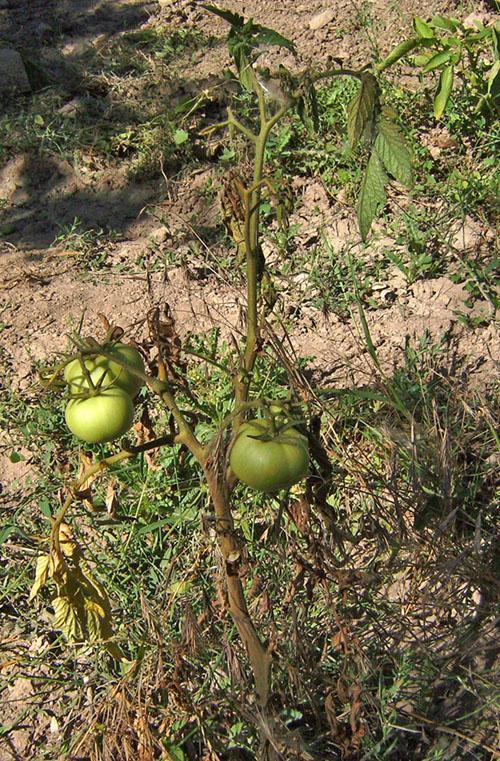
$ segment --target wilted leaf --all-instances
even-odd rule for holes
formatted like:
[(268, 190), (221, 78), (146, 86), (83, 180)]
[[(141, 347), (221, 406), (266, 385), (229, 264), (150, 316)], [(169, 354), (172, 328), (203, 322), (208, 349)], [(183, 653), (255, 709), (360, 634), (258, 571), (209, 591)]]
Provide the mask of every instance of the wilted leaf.
[(434, 114), (436, 119), (440, 119), (444, 112), (452, 89), (454, 73), (454, 66), (447, 66), (442, 72), (440, 78), (437, 92), (434, 101)]
[(119, 505), (119, 503), (116, 491), (117, 479), (113, 479), (108, 482), (105, 504), (108, 514), (113, 517), (117, 516)]
[[(97, 473), (87, 479), (85, 489), (83, 490), (79, 490), (76, 495), (82, 502), (87, 509), (91, 511), (95, 511), (94, 502), (93, 504), (92, 484), (98, 477), (99, 473)], [(78, 472), (77, 480), (81, 478), (88, 469), (93, 464), (92, 457), (85, 454), (84, 452), (80, 451), (79, 455), (80, 463), (79, 474)]]
[(325, 711), (328, 723), (329, 724), (332, 737), (336, 738), (338, 731), (338, 721), (337, 719), (333, 692), (329, 692), (327, 696), (324, 703)]
[(86, 563), (75, 554), (73, 566), (65, 568), (64, 582), (58, 585), (58, 595), (51, 601), (54, 608), (54, 627), (60, 630), (70, 642), (103, 642), (110, 654), (118, 660), (122, 660), (124, 656), (119, 647), (111, 641), (114, 635), (110, 602), (106, 590), (102, 585), (91, 573)]
[(365, 240), (368, 234), (374, 219), (386, 203), (386, 198), (385, 187), (387, 179), (382, 163), (376, 151), (377, 150), (373, 150), (367, 165), (361, 186), (360, 194), (358, 202), (358, 223), (362, 239)]
[(297, 102), (297, 110), (300, 118), (307, 130), (309, 134), (313, 134), (317, 132), (319, 128), (319, 117), (316, 91), (312, 83), (303, 93)]
[(385, 168), (394, 178), (405, 186), (410, 187), (413, 183), (413, 176), (411, 159), (411, 155), (405, 140), (396, 125), (392, 122), (384, 118), (380, 118), (378, 125), (378, 132), (375, 144), (375, 149), (379, 156), (382, 160)]
[(348, 137), (350, 150), (354, 149), (369, 124), (374, 122), (378, 113), (378, 106), (379, 94), (377, 81), (374, 75), (370, 73), (362, 74), (361, 88), (349, 105), (348, 118)]
[(66, 557), (73, 557), (77, 549), (77, 545), (74, 540), (73, 533), (71, 527), (67, 524), (63, 522), (59, 528), (59, 541), (61, 549), (63, 553)]
[(254, 91), (256, 79), (252, 66), (247, 56), (243, 50), (235, 50), (233, 54), (237, 65), (240, 82), (245, 89), (250, 92)]

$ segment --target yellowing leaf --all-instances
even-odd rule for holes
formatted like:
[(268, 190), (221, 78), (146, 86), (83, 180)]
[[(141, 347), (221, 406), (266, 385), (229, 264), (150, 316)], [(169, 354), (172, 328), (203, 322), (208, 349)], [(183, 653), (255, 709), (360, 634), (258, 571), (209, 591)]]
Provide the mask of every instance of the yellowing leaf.
[(30, 591), (29, 600), (31, 602), (41, 589), (45, 586), (50, 574), (50, 555), (38, 556), (36, 567), (35, 576), (35, 580)]
[(51, 601), (54, 608), (54, 628), (61, 630), (69, 642), (84, 641), (84, 635), (82, 623), (78, 614), (78, 608), (75, 603), (75, 599), (67, 596), (57, 596)]
[(71, 527), (65, 523), (61, 523), (59, 530), (59, 540), (61, 549), (63, 553), (66, 557), (73, 557), (77, 549), (77, 545), (73, 537), (73, 533)]

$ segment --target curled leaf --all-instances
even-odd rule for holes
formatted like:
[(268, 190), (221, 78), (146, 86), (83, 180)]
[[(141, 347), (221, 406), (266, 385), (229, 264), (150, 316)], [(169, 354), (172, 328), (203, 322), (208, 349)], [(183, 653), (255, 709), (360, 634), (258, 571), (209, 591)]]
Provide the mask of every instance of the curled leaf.
[(374, 75), (370, 73), (365, 73), (362, 76), (360, 89), (349, 105), (348, 120), (347, 124), (349, 145), (350, 149), (353, 150), (368, 126), (375, 121), (379, 108), (379, 90), (378, 83)]

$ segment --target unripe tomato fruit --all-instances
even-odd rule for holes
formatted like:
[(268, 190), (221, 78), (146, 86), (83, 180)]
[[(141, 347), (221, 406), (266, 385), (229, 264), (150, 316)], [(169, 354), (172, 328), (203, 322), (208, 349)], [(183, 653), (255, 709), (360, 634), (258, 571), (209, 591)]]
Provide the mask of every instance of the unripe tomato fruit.
[[(125, 391), (133, 398), (137, 394), (143, 383), (141, 379), (134, 375), (117, 363), (103, 356), (98, 356), (85, 359), (85, 365), (91, 373), (97, 368), (102, 368), (107, 374), (102, 384), (103, 388), (107, 386), (115, 386)], [(63, 376), (70, 386), (72, 393), (88, 388), (88, 383), (78, 358), (66, 365)], [(117, 343), (110, 347), (110, 352), (142, 372), (145, 371), (141, 355), (134, 347), (125, 344)], [(93, 373), (91, 379), (95, 382)]]
[(108, 387), (92, 397), (71, 399), (66, 406), (65, 415), (66, 422), (71, 432), (78, 438), (89, 443), (102, 443), (114, 440), (124, 435), (132, 425), (134, 416), (134, 407), (131, 397), (119, 387)]
[(264, 434), (272, 435), (270, 422), (265, 419), (254, 419), (241, 425), (230, 452), (229, 463), (232, 470), (239, 480), (256, 490), (270, 493), (289, 488), (306, 476), (308, 469), (308, 450), (307, 439), (292, 426), (278, 433), (268, 440), (260, 440), (254, 437)]

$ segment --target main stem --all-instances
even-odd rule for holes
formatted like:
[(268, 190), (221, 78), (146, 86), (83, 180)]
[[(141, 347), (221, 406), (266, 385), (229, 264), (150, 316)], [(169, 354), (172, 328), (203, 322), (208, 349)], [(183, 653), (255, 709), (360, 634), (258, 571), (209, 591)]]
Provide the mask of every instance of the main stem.
[[(290, 106), (285, 104), (272, 116), (268, 118), (264, 95), (259, 88), (260, 130), (255, 140), (254, 170), (252, 188), (245, 196), (244, 200), (245, 212), (245, 236), (247, 291), (246, 340), (241, 372), (235, 382), (236, 402), (237, 406), (244, 404), (248, 398), (250, 379), (256, 360), (259, 338), (259, 321), (258, 316), (259, 294), (259, 288), (261, 257), (259, 245), (260, 211), (266, 146), (269, 135), (274, 126), (288, 110)], [(242, 420), (236, 420), (238, 425)]]
[(245, 646), (254, 677), (258, 703), (261, 708), (265, 708), (269, 699), (270, 684), (271, 654), (261, 640), (249, 613), (239, 572), (241, 561), (241, 549), (236, 538), (230, 504), (229, 491), (225, 477), (219, 478), (216, 469), (207, 463), (204, 468), (205, 475), (209, 488), (215, 512), (217, 540), (225, 563), (225, 574), (229, 611), (242, 641)]

